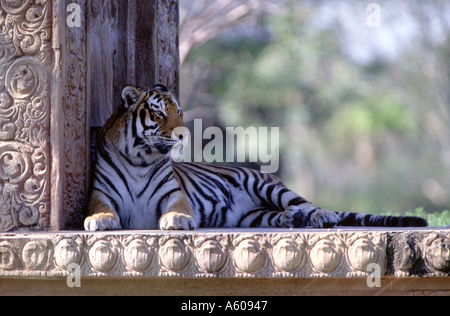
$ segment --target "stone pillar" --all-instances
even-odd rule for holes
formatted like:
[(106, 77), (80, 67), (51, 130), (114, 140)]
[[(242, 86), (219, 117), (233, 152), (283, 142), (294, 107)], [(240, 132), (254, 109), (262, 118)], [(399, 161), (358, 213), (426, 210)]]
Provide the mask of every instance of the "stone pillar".
[[(110, 113), (109, 102), (117, 106), (118, 86), (127, 82), (148, 86), (160, 81), (178, 92), (178, 2), (174, 0), (149, 1), (145, 0), (115, 0), (109, 1), (91, 0), (0, 0), (0, 231), (20, 230), (57, 230), (80, 227), (87, 199), (89, 176), (89, 141), (91, 113)], [(97, 72), (95, 54), (99, 42), (104, 44), (114, 40), (100, 52), (112, 54), (102, 56), (105, 61)], [(107, 24), (116, 37), (100, 36), (108, 33)], [(104, 117), (98, 116), (93, 119), (103, 124)], [(116, 47), (110, 52), (105, 48)]]
[(55, 0), (51, 1), (47, 0), (46, 5), (52, 5), (53, 10), (52, 29), (52, 44), (53, 62), (51, 86), (51, 157), (50, 166), (51, 170), (50, 199), (51, 203), (50, 228), (54, 230), (73, 228), (79, 227), (84, 215), (88, 189), (89, 121), (89, 107), (88, 98), (90, 78), (89, 79), (88, 54), (88, 0)]
[(52, 44), (52, 5), (50, 1), (34, 1), (30, 0), (12, 1), (2, 0), (0, 10), (0, 231), (9, 230), (20, 227), (27, 227), (33, 229), (46, 229), (50, 227), (50, 208), (51, 138), (50, 129), (52, 77), (55, 59)]

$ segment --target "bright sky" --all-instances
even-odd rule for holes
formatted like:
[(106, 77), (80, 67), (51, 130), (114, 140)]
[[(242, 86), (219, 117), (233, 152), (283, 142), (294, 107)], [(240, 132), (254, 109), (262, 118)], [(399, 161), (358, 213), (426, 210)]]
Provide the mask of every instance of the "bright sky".
[[(413, 15), (414, 9), (409, 1), (391, 1), (373, 2), (365, 1), (329, 1), (320, 5), (311, 21), (312, 26), (320, 28), (332, 28), (337, 24), (342, 27), (344, 43), (347, 43), (346, 53), (357, 62), (364, 63), (370, 62), (376, 56), (392, 59), (405, 47), (406, 47), (422, 33), (421, 26), (417, 19), (417, 15)], [(439, 42), (445, 40), (446, 33), (444, 28), (450, 29), (450, 6), (448, 2), (443, 7), (445, 13), (435, 11), (441, 10), (432, 5), (438, 0), (434, 0), (429, 7), (424, 10), (428, 34), (424, 35), (433, 41)], [(370, 18), (379, 13), (380, 21), (379, 27), (370, 27)], [(443, 17), (441, 21), (438, 16)]]

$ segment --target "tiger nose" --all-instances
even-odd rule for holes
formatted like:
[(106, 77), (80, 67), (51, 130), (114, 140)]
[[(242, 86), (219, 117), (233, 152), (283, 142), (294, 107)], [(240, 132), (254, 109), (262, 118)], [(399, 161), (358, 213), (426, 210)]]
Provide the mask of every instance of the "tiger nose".
[(171, 138), (174, 140), (178, 140), (183, 141), (188, 140), (190, 135), (190, 130), (185, 127), (175, 127), (171, 134)]

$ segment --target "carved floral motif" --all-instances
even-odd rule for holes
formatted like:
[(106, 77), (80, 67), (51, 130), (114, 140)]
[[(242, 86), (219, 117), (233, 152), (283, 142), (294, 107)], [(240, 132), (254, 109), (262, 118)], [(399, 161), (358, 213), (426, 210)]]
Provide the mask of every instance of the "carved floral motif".
[[(51, 56), (51, 2), (44, 0), (1, 0), (0, 15), (0, 230), (4, 231), (20, 227), (27, 227), (33, 229), (46, 229), (49, 225), (49, 183), (49, 112), (49, 85)], [(39, 262), (29, 261), (31, 267)]]
[(17, 268), (18, 268), (18, 258), (15, 248), (16, 250), (16, 246), (13, 242), (7, 241), (2, 241), (4, 242), (0, 242), (0, 270), (5, 271), (13, 270)]
[(88, 255), (89, 253), (89, 261), (93, 268), (98, 271), (103, 272), (107, 272), (111, 270), (114, 266), (118, 258), (118, 254), (117, 250), (110, 241), (106, 240), (100, 240), (95, 242), (89, 250)]
[[(69, 227), (78, 227), (82, 223), (87, 193), (87, 138), (87, 103), (86, 99), (87, 79), (86, 31), (85, 26), (86, 19), (81, 19), (82, 23), (81, 27), (65, 28), (67, 45), (65, 55), (67, 59), (67, 77), (63, 79), (65, 83), (65, 91), (63, 99), (64, 129), (64, 154), (62, 158), (65, 164), (63, 199), (63, 210), (65, 221), (64, 226)], [(78, 0), (77, 2), (81, 8), (86, 8), (86, 4), (85, 0)]]
[(450, 276), (450, 233), (446, 233), (434, 232), (430, 233), (414, 232), (416, 233), (392, 234), (392, 246), (388, 247), (388, 260), (390, 261), (391, 271), (398, 277), (417, 275), (423, 276), (426, 275), (445, 275)]
[(134, 239), (127, 245), (124, 251), (123, 255), (123, 259), (125, 264), (127, 268), (131, 269), (133, 271), (140, 272), (144, 272), (150, 265), (155, 254), (154, 248), (149, 246), (144, 240), (140, 239)]
[(162, 240), (161, 247), (159, 253), (162, 268), (166, 268), (168, 271), (177, 272), (183, 270), (187, 264), (190, 260), (190, 251), (188, 247), (186, 247), (182, 239), (176, 238), (171, 238), (167, 240)]
[(283, 238), (275, 243), (273, 250), (273, 260), (275, 267), (281, 270), (286, 272), (290, 272), (294, 270), (299, 268), (303, 268), (307, 255), (304, 248), (302, 244), (298, 244), (298, 242), (291, 238)]
[(49, 245), (47, 240), (42, 240), (40, 241), (31, 241), (26, 244), (22, 249), (22, 256), (25, 268), (29, 270), (42, 270), (47, 266), (49, 257), (52, 253), (47, 250)]
[(233, 252), (234, 262), (239, 271), (250, 273), (254, 273), (260, 270), (264, 266), (266, 259), (266, 253), (264, 247), (262, 247), (258, 241), (253, 238), (245, 238), (241, 241), (239, 237), (236, 241), (237, 245)]
[(446, 238), (437, 234), (433, 234), (424, 240), (424, 253), (425, 261), (428, 267), (434, 271), (446, 273), (450, 273), (450, 238)]
[(196, 249), (196, 261), (201, 271), (208, 273), (215, 273), (220, 271), (223, 267), (227, 261), (228, 256), (226, 251), (223, 245), (219, 241), (215, 240), (207, 240), (198, 247)]
[[(57, 277), (68, 275), (69, 266), (74, 263), (80, 265), (81, 277), (209, 277), (218, 276), (231, 278), (236, 277), (296, 277), (303, 278), (326, 277), (367, 277), (371, 271), (366, 271), (370, 263), (379, 264), (381, 273), (394, 274), (399, 277), (413, 275), (448, 276), (450, 272), (449, 250), (450, 232), (435, 232), (407, 234), (378, 232), (292, 233), (264, 233), (260, 232), (239, 234), (234, 231), (203, 234), (199, 232), (153, 232), (134, 234), (124, 232), (45, 234), (0, 234), (0, 275), (22, 277), (30, 276), (49, 277)], [(389, 259), (393, 252), (389, 249), (394, 248), (394, 253), (402, 253), (405, 239), (417, 249), (413, 264), (403, 258), (399, 261)], [(406, 262), (406, 266), (399, 266), (399, 262)], [(410, 238), (416, 238), (413, 244)]]
[(82, 245), (80, 241), (79, 243), (79, 238), (65, 238), (55, 243), (54, 262), (55, 266), (63, 270), (67, 270), (67, 267), (71, 264), (81, 264), (82, 256)]
[(313, 269), (319, 273), (332, 273), (340, 264), (342, 260), (343, 256), (343, 252), (340, 243), (336, 243), (334, 238), (329, 239), (325, 238), (326, 239), (321, 239), (315, 243), (311, 251), (311, 261)]

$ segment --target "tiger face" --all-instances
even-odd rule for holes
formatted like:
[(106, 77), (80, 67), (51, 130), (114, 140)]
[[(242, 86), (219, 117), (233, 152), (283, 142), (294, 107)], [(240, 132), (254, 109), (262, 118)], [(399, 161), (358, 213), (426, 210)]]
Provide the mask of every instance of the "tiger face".
[(176, 148), (178, 153), (182, 155), (182, 149), (189, 136), (189, 131), (185, 127), (183, 121), (183, 113), (178, 103), (175, 98), (164, 85), (156, 85), (153, 89), (139, 88), (130, 85), (126, 85), (122, 91), (122, 98), (124, 102), (123, 115), (119, 120), (121, 125), (125, 127), (125, 133), (118, 137), (111, 136), (116, 140), (123, 138), (118, 142), (124, 144), (122, 152), (131, 157), (136, 156), (141, 157), (145, 154), (152, 154), (156, 151), (162, 154), (168, 154), (172, 149)]

